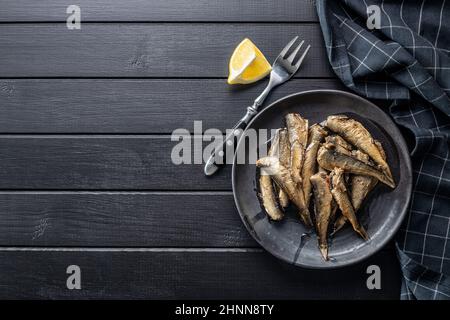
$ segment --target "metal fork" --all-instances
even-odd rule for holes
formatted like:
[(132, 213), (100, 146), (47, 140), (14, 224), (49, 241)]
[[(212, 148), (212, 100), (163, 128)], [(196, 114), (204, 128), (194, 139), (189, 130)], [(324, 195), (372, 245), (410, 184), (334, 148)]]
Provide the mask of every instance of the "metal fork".
[(258, 112), (264, 101), (272, 89), (290, 79), (298, 70), (311, 46), (309, 44), (302, 54), (300, 50), (304, 42), (302, 40), (295, 49), (288, 55), (298, 38), (298, 36), (290, 41), (279, 54), (272, 66), (269, 83), (262, 93), (256, 98), (253, 104), (247, 108), (247, 112), (243, 118), (242, 117), (233, 128), (230, 134), (226, 136), (224, 142), (215, 149), (206, 163), (204, 170), (205, 175), (209, 176), (215, 173), (225, 162), (225, 150), (227, 145), (230, 146), (234, 145), (235, 139), (238, 139), (243, 130), (244, 130), (249, 122)]

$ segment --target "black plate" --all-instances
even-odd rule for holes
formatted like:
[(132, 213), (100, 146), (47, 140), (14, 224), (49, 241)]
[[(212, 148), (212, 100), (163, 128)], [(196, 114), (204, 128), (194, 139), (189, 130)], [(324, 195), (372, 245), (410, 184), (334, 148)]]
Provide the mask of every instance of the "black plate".
[[(233, 165), (232, 178), (233, 192), (236, 205), (243, 222), (250, 233), (259, 244), (275, 256), (285, 261), (299, 266), (311, 268), (334, 268), (352, 264), (367, 258), (384, 246), (394, 235), (399, 228), (408, 208), (412, 189), (412, 173), (409, 153), (405, 142), (397, 127), (385, 112), (365, 99), (347, 92), (332, 90), (313, 90), (294, 94), (274, 102), (254, 118), (246, 129), (275, 129), (284, 126), (284, 117), (287, 113), (296, 112), (309, 120), (310, 125), (325, 120), (327, 116), (334, 114), (346, 114), (361, 122), (369, 130), (373, 137), (381, 142), (387, 154), (387, 160), (395, 179), (396, 189), (391, 189), (379, 183), (364, 202), (363, 206), (358, 213), (361, 223), (366, 227), (370, 237), (370, 241), (363, 241), (347, 226), (336, 234), (331, 241), (329, 253), (331, 261), (324, 261), (318, 249), (316, 236), (313, 231), (306, 229), (299, 221), (295, 213), (288, 212), (287, 217), (279, 222), (269, 221), (260, 204), (257, 193), (257, 172), (255, 164), (236, 164), (236, 156)], [(245, 151), (247, 155), (268, 141), (260, 141), (258, 146), (249, 146), (242, 138), (237, 147), (237, 153)]]

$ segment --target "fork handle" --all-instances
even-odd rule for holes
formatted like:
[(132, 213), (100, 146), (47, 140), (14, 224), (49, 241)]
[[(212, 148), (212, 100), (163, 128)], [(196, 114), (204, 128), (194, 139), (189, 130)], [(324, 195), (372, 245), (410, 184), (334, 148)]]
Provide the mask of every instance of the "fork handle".
[(225, 153), (227, 146), (233, 146), (238, 141), (242, 133), (251, 119), (252, 119), (257, 112), (257, 109), (253, 106), (247, 107), (247, 112), (244, 117), (240, 119), (232, 129), (230, 133), (227, 135), (222, 144), (215, 148), (205, 165), (204, 170), (205, 175), (209, 176), (215, 173), (219, 168), (225, 164), (225, 159), (226, 155)]

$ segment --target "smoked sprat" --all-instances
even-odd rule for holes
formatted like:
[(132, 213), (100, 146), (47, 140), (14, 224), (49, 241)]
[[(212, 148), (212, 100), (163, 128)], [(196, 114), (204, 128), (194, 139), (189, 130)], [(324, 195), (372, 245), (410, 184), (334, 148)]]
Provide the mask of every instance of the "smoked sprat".
[(361, 224), (357, 213), (370, 192), (379, 182), (391, 188), (395, 188), (395, 183), (383, 147), (380, 142), (374, 139), (366, 128), (358, 121), (343, 115), (332, 115), (320, 124), (309, 125), (309, 121), (295, 113), (290, 113), (285, 116), (284, 128), (280, 128), (273, 137), (268, 156), (258, 160), (256, 164), (260, 171), (259, 181), (261, 203), (270, 219), (276, 221), (283, 219), (288, 207), (295, 206), (298, 211), (300, 220), (305, 226), (315, 228), (320, 252), (325, 260), (329, 260), (329, 239), (348, 223), (364, 242), (371, 238), (365, 227)]

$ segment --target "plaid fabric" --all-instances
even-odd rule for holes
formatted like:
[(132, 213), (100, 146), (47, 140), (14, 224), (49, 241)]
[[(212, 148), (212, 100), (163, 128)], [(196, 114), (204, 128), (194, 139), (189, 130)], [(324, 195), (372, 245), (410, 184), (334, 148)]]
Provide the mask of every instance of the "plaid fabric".
[[(389, 100), (390, 107), (386, 108), (411, 144), (411, 152), (414, 174), (414, 186), (409, 213), (397, 238), (397, 249), (403, 276), (401, 299), (450, 299), (450, 195), (450, 162), (449, 158), (450, 108), (450, 24), (444, 24), (450, 15), (450, 1), (440, 0), (436, 1), (360, 0), (337, 1), (317, 0), (317, 9), (330, 63), (334, 71), (347, 87), (367, 98)], [(379, 30), (369, 30), (366, 25), (368, 16), (367, 9), (371, 4), (380, 7), (381, 23)]]

